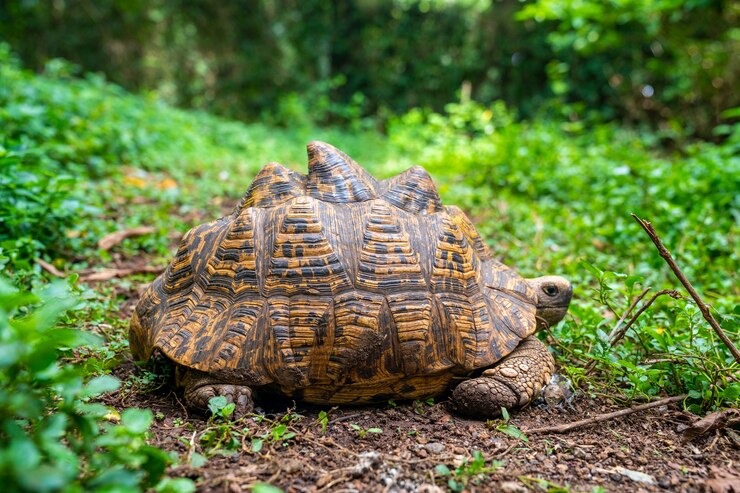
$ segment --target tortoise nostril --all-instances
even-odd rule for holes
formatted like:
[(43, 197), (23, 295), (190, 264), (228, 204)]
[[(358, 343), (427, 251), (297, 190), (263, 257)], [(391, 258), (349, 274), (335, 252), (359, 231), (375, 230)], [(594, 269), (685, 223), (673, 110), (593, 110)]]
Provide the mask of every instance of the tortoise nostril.
[(547, 295), (552, 297), (556, 296), (559, 292), (559, 290), (557, 286), (552, 284), (550, 284), (542, 286), (542, 291)]

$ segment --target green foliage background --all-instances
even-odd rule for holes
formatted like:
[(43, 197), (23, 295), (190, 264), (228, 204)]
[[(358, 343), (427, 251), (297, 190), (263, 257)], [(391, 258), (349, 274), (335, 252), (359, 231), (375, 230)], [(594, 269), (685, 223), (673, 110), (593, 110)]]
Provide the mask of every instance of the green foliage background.
[(738, 51), (740, 6), (729, 0), (490, 1), (480, 0), (237, 0), (225, 2), (166, 0), (143, 1), (97, 0), (9, 0), (0, 4), (0, 36), (11, 43), (30, 67), (40, 69), (49, 59), (62, 57), (134, 91), (151, 91), (172, 104), (202, 109), (248, 121), (267, 116), (288, 127), (303, 117), (319, 123), (354, 121), (358, 116), (384, 118), (420, 106), (440, 111), (449, 102), (469, 96), (485, 104), (501, 99), (527, 117), (547, 108), (581, 120), (595, 118), (649, 124), (670, 140), (694, 134), (709, 136), (723, 110), (738, 106)]
[[(0, 282), (0, 368), (0, 447), (0, 477), (18, 491), (67, 491), (122, 485), (117, 491), (189, 491), (193, 483), (166, 478), (165, 467), (178, 459), (146, 444), (151, 414), (129, 409), (117, 423), (112, 410), (96, 401), (107, 391), (145, 389), (147, 376), (118, 382), (107, 374), (127, 356), (126, 321), (117, 316), (122, 294), (151, 279), (141, 275), (88, 287), (73, 273), (142, 258), (151, 265), (166, 266), (179, 237), (191, 227), (229, 212), (263, 164), (275, 160), (304, 172), (306, 141), (317, 139), (334, 143), (382, 179), (419, 163), (433, 174), (445, 203), (463, 206), (498, 257), (527, 276), (556, 272), (572, 279), (576, 294), (567, 319), (544, 335), (564, 373), (587, 395), (609, 394), (626, 400), (687, 393), (684, 405), (695, 413), (740, 404), (739, 368), (689, 299), (661, 297), (645, 311), (615, 347), (609, 337), (641, 291), (677, 288), (677, 283), (629, 213), (649, 219), (732, 339), (738, 342), (740, 247), (740, 131), (737, 95), (737, 4), (719, 1), (630, 1), (366, 1), (142, 2), (63, 0), (53, 3), (13, 0), (0, 4), (0, 37), (13, 44), (0, 43), (0, 268), (9, 280)], [(110, 251), (97, 248), (105, 234), (142, 225), (155, 227), (155, 234), (126, 239)], [(50, 279), (40, 260), (68, 274), (66, 287), (48, 287)]]

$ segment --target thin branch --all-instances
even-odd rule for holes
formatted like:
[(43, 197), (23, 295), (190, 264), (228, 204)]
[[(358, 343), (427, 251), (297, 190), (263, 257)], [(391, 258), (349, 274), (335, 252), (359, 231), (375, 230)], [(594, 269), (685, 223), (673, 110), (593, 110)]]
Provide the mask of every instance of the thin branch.
[(653, 295), (630, 319), (614, 336), (610, 342), (610, 348), (613, 348), (624, 336), (627, 331), (647, 308), (659, 297), (664, 295), (668, 295), (675, 299), (680, 298), (680, 294), (675, 290), (661, 290)]
[(688, 396), (684, 394), (678, 396), (674, 396), (642, 404), (610, 413), (602, 414), (574, 422), (559, 425), (530, 429), (521, 430), (526, 434), (559, 433), (565, 433), (577, 429), (632, 414), (641, 411), (683, 400)]
[(657, 234), (651, 223), (640, 218), (634, 214), (631, 215), (645, 231), (648, 235), (656, 247), (660, 256), (664, 259), (683, 286), (684, 286), (699, 308), (704, 318), (714, 330), (717, 335), (728, 348), (736, 360), (740, 365), (740, 352), (724, 332), (717, 321), (710, 312), (710, 308), (702, 299), (676, 263), (671, 254), (664, 245)]
[[(653, 295), (630, 319), (627, 323), (618, 330), (610, 342), (609, 349), (613, 348), (624, 336), (629, 329), (651, 304), (659, 297), (665, 295), (670, 295), (673, 299), (680, 297), (680, 294), (674, 290), (661, 290)], [(588, 375), (592, 372), (598, 360), (592, 359), (585, 369), (585, 374)]]
[(633, 301), (628, 308), (622, 315), (617, 322), (609, 335), (609, 340), (612, 340), (614, 336), (617, 332), (621, 325), (624, 321), (632, 312), (635, 308), (638, 303), (647, 295), (651, 288), (649, 287), (643, 290)]

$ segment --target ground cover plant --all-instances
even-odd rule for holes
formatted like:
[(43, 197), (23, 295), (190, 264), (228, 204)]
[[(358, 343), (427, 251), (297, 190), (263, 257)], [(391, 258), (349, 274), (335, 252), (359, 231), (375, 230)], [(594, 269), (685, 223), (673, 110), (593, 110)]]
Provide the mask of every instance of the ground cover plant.
[[(699, 488), (711, 473), (708, 463), (727, 464), (733, 436), (719, 432), (698, 445), (680, 446), (669, 419), (687, 425), (688, 415), (671, 409), (650, 418), (649, 430), (634, 419), (605, 430), (564, 439), (527, 433), (539, 426), (656, 397), (687, 394), (681, 406), (698, 414), (739, 406), (738, 366), (673, 277), (629, 212), (651, 220), (732, 340), (737, 341), (740, 293), (737, 283), (740, 170), (740, 132), (730, 124), (722, 144), (696, 143), (671, 152), (659, 147), (653, 134), (640, 134), (608, 124), (585, 125), (546, 116), (522, 121), (506, 104), (451, 104), (442, 112), (415, 110), (390, 120), (386, 133), (315, 128), (308, 123), (287, 129), (225, 121), (205, 114), (176, 110), (151, 99), (131, 95), (95, 76), (75, 77), (72, 65), (53, 61), (41, 77), (22, 70), (6, 46), (0, 49), (0, 260), (5, 277), (0, 316), (1, 412), (0, 475), (18, 490), (60, 491), (111, 486), (110, 491), (214, 489), (235, 485), (270, 491), (265, 482), (294, 490), (360, 485), (470, 489), (492, 482), (512, 481), (543, 490), (609, 488), (631, 479), (615, 468), (644, 469), (665, 487)], [(323, 409), (286, 402), (262, 402), (262, 414), (231, 423), (227, 403), (212, 401), (213, 417), (189, 415), (169, 388), (165, 368), (138, 368), (130, 359), (126, 341), (127, 319), (143, 285), (153, 278), (144, 267), (163, 268), (180, 236), (190, 227), (229, 212), (263, 164), (275, 160), (304, 171), (306, 141), (324, 139), (344, 149), (377, 176), (386, 177), (419, 163), (435, 176), (445, 203), (463, 206), (500, 259), (529, 276), (555, 271), (572, 279), (576, 292), (568, 319), (543, 336), (577, 391), (572, 411), (527, 410), (502, 422), (482, 423), (452, 418), (442, 402), (395, 403), (364, 409)], [(678, 289), (678, 297), (658, 296), (617, 340), (631, 315), (662, 290)], [(109, 234), (143, 227), (149, 231), (104, 244)], [(64, 294), (49, 291), (36, 297), (55, 277), (66, 277)], [(642, 448), (634, 427), (655, 441), (657, 453)], [(594, 461), (608, 473), (588, 469)], [(676, 458), (670, 467), (660, 454)]]

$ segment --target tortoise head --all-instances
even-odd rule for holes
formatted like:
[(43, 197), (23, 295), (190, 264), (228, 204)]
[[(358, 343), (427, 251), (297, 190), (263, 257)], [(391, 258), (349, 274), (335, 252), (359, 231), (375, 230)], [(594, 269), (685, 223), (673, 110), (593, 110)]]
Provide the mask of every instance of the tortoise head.
[(544, 276), (525, 280), (535, 292), (537, 297), (536, 309), (537, 327), (538, 330), (553, 326), (563, 319), (567, 311), (572, 295), (572, 287), (570, 282), (565, 278), (558, 276)]

